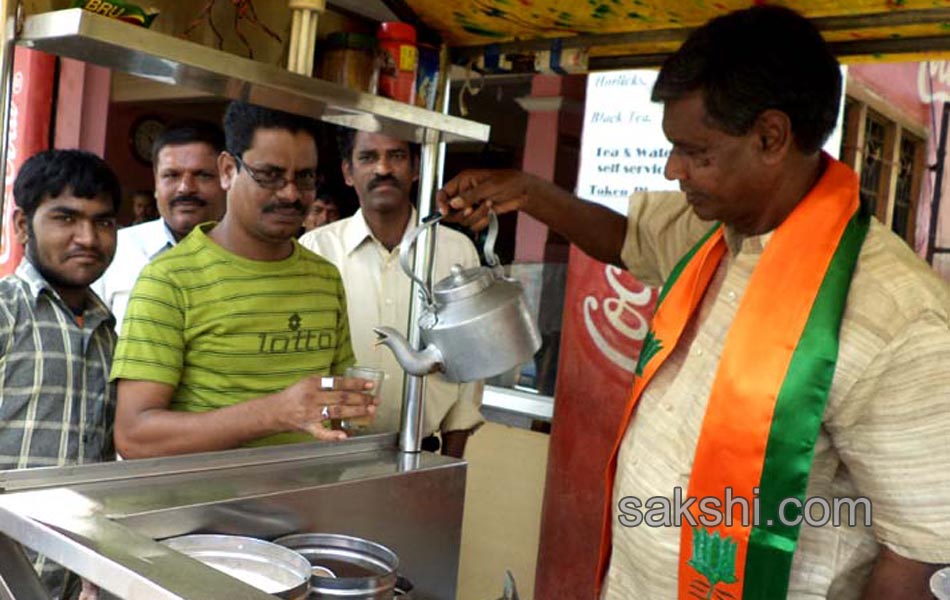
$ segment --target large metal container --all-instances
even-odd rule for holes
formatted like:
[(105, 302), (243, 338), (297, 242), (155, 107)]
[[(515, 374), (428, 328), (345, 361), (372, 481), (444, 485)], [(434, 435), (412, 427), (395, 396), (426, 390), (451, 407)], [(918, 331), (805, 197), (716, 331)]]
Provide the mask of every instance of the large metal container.
[(171, 548), (206, 564), (260, 590), (286, 600), (303, 600), (307, 598), (311, 566), (305, 558), (287, 547), (249, 537), (228, 535), (187, 535), (165, 540), (164, 544)]
[(380, 544), (357, 537), (337, 534), (318, 533), (292, 535), (279, 538), (274, 543), (290, 548), (304, 557), (312, 567), (310, 600), (328, 600), (340, 598), (351, 600), (392, 600), (395, 594), (396, 574), (399, 564), (398, 558), (394, 552)]

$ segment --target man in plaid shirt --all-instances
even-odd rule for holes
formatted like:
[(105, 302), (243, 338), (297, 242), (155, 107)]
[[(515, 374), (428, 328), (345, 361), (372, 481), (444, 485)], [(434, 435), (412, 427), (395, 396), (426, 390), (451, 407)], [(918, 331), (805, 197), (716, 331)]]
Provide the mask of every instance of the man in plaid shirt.
[[(114, 387), (108, 382), (115, 342), (114, 317), (89, 287), (112, 261), (116, 243), (116, 214), (122, 199), (117, 177), (104, 161), (93, 154), (77, 150), (48, 150), (31, 157), (22, 167), (14, 183), (14, 221), (18, 241), (25, 245), (25, 256), (14, 275), (0, 279), (0, 470), (75, 465), (114, 459), (113, 426), (115, 407)], [(65, 569), (44, 565), (41, 557), (37, 565), (43, 569), (43, 581), (56, 597), (68, 594)]]

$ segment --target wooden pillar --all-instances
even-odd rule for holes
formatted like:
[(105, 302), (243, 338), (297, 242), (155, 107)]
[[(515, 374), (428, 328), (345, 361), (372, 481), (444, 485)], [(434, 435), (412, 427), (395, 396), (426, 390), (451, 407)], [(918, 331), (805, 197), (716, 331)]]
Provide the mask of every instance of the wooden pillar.
[(80, 148), (104, 157), (111, 87), (111, 73), (108, 69), (71, 59), (61, 59), (59, 86), (56, 109), (54, 147), (63, 149)]
[[(583, 103), (586, 87), (586, 75), (557, 76), (553, 75), (537, 75), (532, 80), (531, 95), (516, 100), (529, 113), (522, 166), (524, 171), (556, 183), (566, 189), (573, 190), (576, 183), (578, 169), (580, 134), (583, 121)], [(533, 262), (545, 262), (546, 257), (564, 263), (567, 259), (567, 243), (558, 237), (549, 238), (548, 228), (538, 220), (519, 212), (517, 219), (515, 254), (514, 260), (518, 263)], [(549, 243), (557, 248), (548, 249)]]

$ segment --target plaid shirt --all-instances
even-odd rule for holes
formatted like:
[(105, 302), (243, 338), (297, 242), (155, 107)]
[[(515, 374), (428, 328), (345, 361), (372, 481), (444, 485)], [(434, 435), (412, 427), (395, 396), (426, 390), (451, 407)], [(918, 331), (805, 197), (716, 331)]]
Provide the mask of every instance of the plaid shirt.
[(81, 320), (77, 319), (64, 302), (28, 260), (24, 258), (14, 275), (0, 279), (0, 430), (0, 470), (74, 465), (115, 459), (113, 436), (115, 409), (114, 385), (108, 382), (116, 339), (113, 316), (97, 296), (89, 291), (87, 306)]

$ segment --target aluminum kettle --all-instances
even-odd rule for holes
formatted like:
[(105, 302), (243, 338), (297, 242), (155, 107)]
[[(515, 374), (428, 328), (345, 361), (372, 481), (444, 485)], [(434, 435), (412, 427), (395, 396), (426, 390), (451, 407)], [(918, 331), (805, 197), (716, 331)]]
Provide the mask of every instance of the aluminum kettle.
[(400, 332), (388, 327), (374, 328), (379, 344), (386, 345), (406, 372), (419, 376), (441, 371), (448, 382), (467, 382), (499, 375), (531, 360), (541, 345), (541, 336), (528, 308), (521, 283), (505, 276), (493, 249), (498, 233), (498, 219), (492, 211), (483, 253), (488, 267), (481, 266), (468, 269), (454, 265), (449, 276), (439, 281), (431, 288), (413, 274), (410, 262), (413, 248), (418, 237), (426, 228), (433, 227), (442, 219), (440, 214), (430, 216), (404, 237), (400, 245), (400, 264), (405, 273), (419, 284), (425, 307), (418, 321), (424, 346), (422, 350), (415, 350)]

